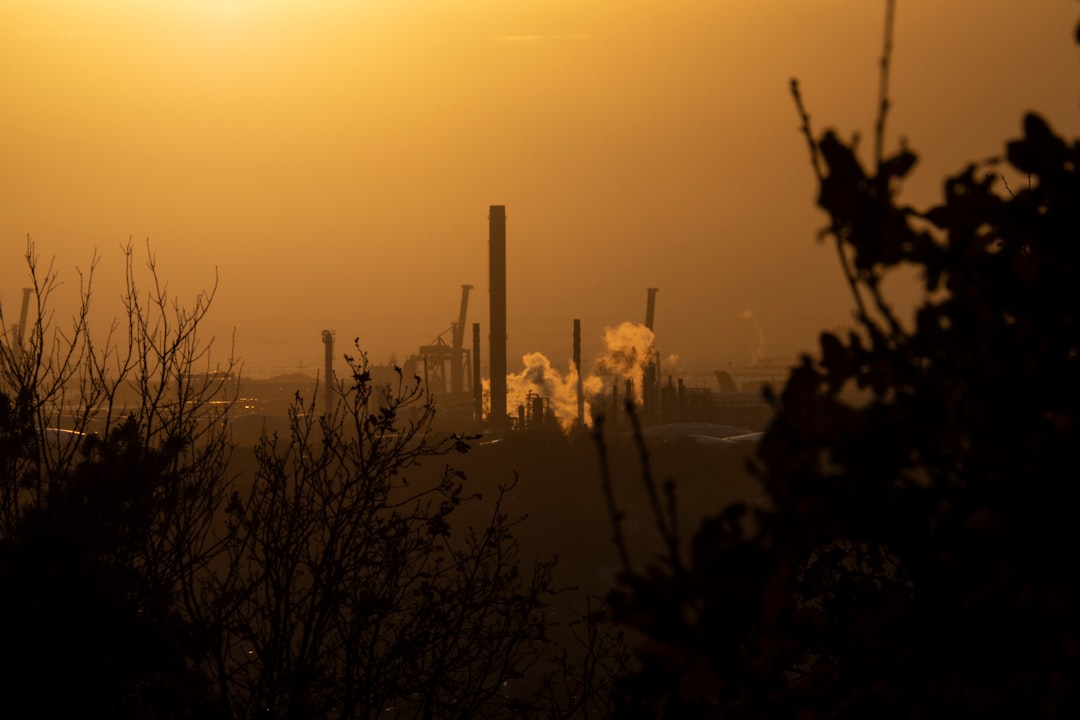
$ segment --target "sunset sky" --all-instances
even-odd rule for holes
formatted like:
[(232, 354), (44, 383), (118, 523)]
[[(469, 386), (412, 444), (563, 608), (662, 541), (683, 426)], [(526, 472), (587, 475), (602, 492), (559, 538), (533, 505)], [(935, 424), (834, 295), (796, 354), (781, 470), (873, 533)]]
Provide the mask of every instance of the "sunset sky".
[[(185, 301), (219, 277), (221, 287), (205, 333), (235, 340), (247, 374), (267, 375), (321, 364), (321, 330), (334, 329), (343, 345), (357, 335), (376, 362), (409, 354), (451, 326), (464, 282), (474, 285), (468, 323), (481, 322), (487, 354), (487, 216), (489, 204), (507, 206), (510, 370), (524, 353), (539, 350), (564, 367), (570, 355), (572, 319), (581, 318), (587, 358), (598, 352), (604, 327), (644, 319), (647, 287), (658, 287), (656, 329), (661, 355), (677, 354), (686, 372), (750, 364), (755, 352), (782, 359), (813, 348), (817, 331), (849, 322), (851, 310), (833, 252), (814, 239), (825, 218), (813, 206), (815, 187), (787, 83), (798, 76), (816, 128), (861, 131), (870, 150), (885, 0), (0, 0), (0, 303), (9, 322), (15, 319), (26, 275), (22, 259), (28, 234), (66, 280), (64, 303), (96, 250), (101, 259), (96, 296), (107, 309), (120, 293), (121, 245), (149, 239), (169, 286)], [(1076, 0), (898, 0), (889, 137), (893, 147), (903, 135), (922, 158), (905, 196), (918, 206), (935, 199), (944, 175), (1001, 150), (1027, 109), (1038, 109), (1059, 132), (1080, 136), (1080, 51), (1071, 39), (1080, 8)]]

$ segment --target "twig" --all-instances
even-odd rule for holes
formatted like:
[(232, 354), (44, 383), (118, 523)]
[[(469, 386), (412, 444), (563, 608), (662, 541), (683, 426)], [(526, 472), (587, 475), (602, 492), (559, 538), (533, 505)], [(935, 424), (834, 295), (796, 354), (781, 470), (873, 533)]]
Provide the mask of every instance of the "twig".
[(799, 80), (793, 77), (790, 81), (790, 87), (802, 124), (800, 129), (807, 141), (810, 153), (812, 166), (819, 183), (824, 180), (824, 174), (822, 170), (818, 145), (813, 136), (810, 125), (810, 119), (803, 103), (799, 87)]
[(888, 92), (890, 67), (893, 43), (893, 32), (895, 9), (895, 0), (886, 0), (886, 15), (882, 57), (880, 62), (879, 103), (875, 134), (875, 157), (877, 173), (879, 175), (884, 159), (884, 140), (886, 119), (890, 104)]
[[(821, 162), (820, 150), (817, 142), (814, 138), (810, 124), (810, 119), (802, 99), (797, 78), (791, 78), (790, 87), (793, 98), (802, 123), (800, 130), (806, 139), (810, 154), (812, 167), (820, 187), (824, 182), (825, 178)], [(839, 230), (834, 222), (829, 229), (836, 241), (836, 248), (844, 274), (857, 306), (860, 319), (864, 320), (868, 318), (863, 300), (858, 290), (858, 282), (844, 252), (843, 243)]]
[(674, 498), (669, 495), (668, 515), (666, 515), (660, 501), (655, 479), (652, 474), (650, 460), (639, 420), (632, 403), (627, 401), (627, 413), (630, 419), (634, 439), (638, 452), (641, 465), (642, 478), (654, 516), (657, 528), (667, 548), (670, 561), (674, 569), (679, 569), (681, 565), (679, 553), (677, 530), (675, 524), (676, 519)]
[(601, 485), (613, 531), (612, 539), (615, 545), (624, 571), (629, 575), (633, 575), (633, 569), (623, 529), (623, 515), (618, 509), (615, 499), (606, 449), (603, 437), (603, 417), (597, 417), (594, 422), (593, 439), (597, 446), (600, 467)]
[(1011, 189), (1005, 175), (1001, 173), (1000, 177), (1004, 185), (1006, 190), (1010, 196), (1010, 197), (1015, 199), (1015, 195)]

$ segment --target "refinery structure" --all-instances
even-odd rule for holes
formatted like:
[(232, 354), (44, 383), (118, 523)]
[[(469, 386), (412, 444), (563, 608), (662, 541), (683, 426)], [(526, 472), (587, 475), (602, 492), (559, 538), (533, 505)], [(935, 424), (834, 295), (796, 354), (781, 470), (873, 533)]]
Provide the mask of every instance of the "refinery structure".
[[(602, 416), (608, 427), (630, 427), (626, 416), (632, 411), (643, 427), (679, 424), (714, 424), (754, 431), (762, 431), (771, 413), (760, 392), (765, 384), (781, 384), (788, 369), (787, 365), (760, 363), (748, 368), (717, 370), (691, 384), (664, 366), (656, 346), (656, 310), (659, 288), (645, 288), (644, 323), (627, 322), (602, 329), (605, 352), (590, 363), (582, 362), (582, 322), (567, 317), (567, 342), (572, 345), (572, 364), (565, 374), (538, 352), (524, 355), (522, 371), (511, 372), (508, 363), (507, 215), (504, 205), (491, 205), (488, 214), (489, 309), (486, 335), (482, 322), (467, 323), (472, 285), (462, 284), (457, 318), (448, 328), (398, 362), (367, 366), (373, 384), (392, 385), (400, 378), (417, 378), (436, 405), (436, 426), (443, 430), (492, 433), (526, 431), (572, 431), (593, 425)], [(334, 372), (335, 362), (345, 355), (336, 348), (336, 331), (321, 330), (323, 364), (320, 379), (297, 374), (264, 381), (229, 378), (238, 401), (233, 416), (285, 417), (297, 392), (296, 385), (316, 383), (314, 409), (330, 415), (344, 385)], [(31, 290), (24, 290), (19, 322), (0, 339), (16, 357), (23, 346)], [(486, 336), (487, 378), (483, 377), (482, 339)]]
[[(457, 321), (427, 344), (421, 345), (402, 362), (370, 367), (373, 382), (390, 383), (397, 378), (396, 363), (405, 377), (418, 377), (437, 403), (439, 425), (448, 429), (493, 432), (529, 430), (570, 430), (589, 426), (602, 415), (610, 427), (623, 425), (630, 406), (643, 426), (678, 423), (717, 423), (757, 431), (765, 426), (771, 412), (761, 396), (762, 385), (782, 381), (787, 366), (760, 364), (751, 368), (716, 370), (707, 387), (693, 387), (664, 369), (654, 341), (658, 287), (646, 288), (644, 322), (603, 329), (608, 353), (587, 367), (581, 360), (581, 320), (568, 318), (567, 335), (573, 346), (572, 364), (565, 376), (536, 353), (525, 356), (525, 369), (513, 374), (508, 363), (507, 215), (504, 205), (491, 205), (488, 216), (489, 309), (486, 335), (480, 322), (471, 323), (471, 347), (466, 345), (471, 285), (462, 284)], [(326, 349), (324, 377), (333, 383), (334, 331), (325, 329), (321, 336)], [(487, 335), (487, 378), (481, 377), (484, 360), (480, 339)], [(332, 400), (328, 392), (324, 399), (328, 411)]]

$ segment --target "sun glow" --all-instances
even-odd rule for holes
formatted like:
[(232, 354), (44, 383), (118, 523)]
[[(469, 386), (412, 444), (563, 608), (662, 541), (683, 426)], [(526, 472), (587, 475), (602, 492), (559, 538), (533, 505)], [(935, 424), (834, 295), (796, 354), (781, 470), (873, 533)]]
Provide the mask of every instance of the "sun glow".
[[(558, 0), (0, 0), (0, 140), (0, 234), (9, 249), (31, 235), (45, 254), (73, 268), (98, 247), (109, 265), (119, 243), (150, 238), (172, 281), (199, 289), (217, 266), (221, 276), (220, 335), (237, 330), (240, 350), (254, 365), (291, 366), (321, 352), (317, 331), (327, 326), (364, 336), (373, 357), (404, 356), (446, 322), (446, 302), (464, 282), (482, 287), (486, 276), (484, 222), (489, 204), (507, 204), (511, 235), (510, 358), (537, 352), (562, 360), (566, 320), (580, 317), (586, 332), (585, 358), (601, 352), (600, 329), (640, 316), (638, 288), (663, 287), (657, 347), (711, 369), (745, 361), (758, 318), (767, 318), (769, 353), (784, 356), (816, 346), (817, 331), (850, 313), (850, 299), (835, 281), (834, 258), (809, 241), (821, 223), (788, 89), (790, 76), (799, 75), (817, 129), (834, 125), (844, 136), (873, 120), (880, 44), (880, 4), (846, 0), (725, 3), (714, 0), (625, 0), (617, 4)], [(938, 178), (970, 159), (997, 152), (1025, 109), (1039, 107), (1067, 135), (1076, 113), (1070, 79), (1045, 69), (1073, 67), (1073, 4), (910, 0), (898, 15), (889, 131), (908, 135), (924, 162), (904, 190), (918, 207), (939, 196)], [(0, 259), (0, 302), (8, 303), (25, 281), (11, 255)], [(483, 294), (471, 321), (484, 319)], [(987, 42), (1010, 50), (986, 55)]]

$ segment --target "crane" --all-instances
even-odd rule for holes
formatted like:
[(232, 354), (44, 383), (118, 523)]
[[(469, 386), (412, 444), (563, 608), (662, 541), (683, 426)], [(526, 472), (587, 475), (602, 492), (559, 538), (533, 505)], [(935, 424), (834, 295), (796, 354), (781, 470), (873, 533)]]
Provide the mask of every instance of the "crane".
[[(427, 386), (432, 392), (441, 394), (447, 392), (446, 379), (446, 367), (449, 362), (450, 393), (463, 393), (465, 372), (470, 364), (470, 352), (464, 348), (464, 331), (467, 312), (468, 295), (473, 285), (462, 285), (462, 294), (458, 321), (452, 323), (449, 329), (440, 333), (430, 344), (419, 347), (419, 356), (424, 362), (424, 375)], [(450, 345), (443, 339), (449, 332), (451, 339)]]
[(463, 284), (458, 321), (453, 328), (451, 352), (451, 392), (460, 393), (463, 389), (463, 378), (465, 374), (466, 366), (464, 346), (464, 335), (466, 323), (468, 299), (472, 285)]

